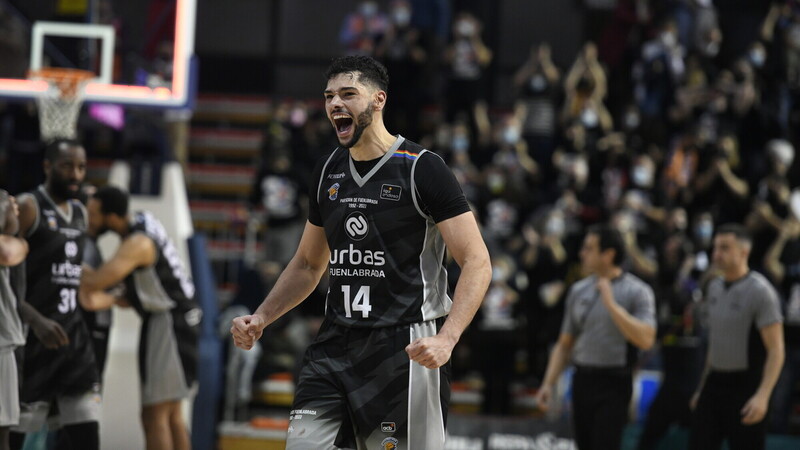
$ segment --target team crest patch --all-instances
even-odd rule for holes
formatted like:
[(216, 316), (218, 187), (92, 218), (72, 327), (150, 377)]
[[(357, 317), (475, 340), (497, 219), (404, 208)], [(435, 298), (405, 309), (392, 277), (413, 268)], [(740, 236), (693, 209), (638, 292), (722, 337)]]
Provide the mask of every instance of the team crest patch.
[(386, 437), (381, 443), (382, 449), (385, 450), (395, 450), (399, 448), (398, 445), (399, 441), (395, 438), (391, 437)]
[(382, 199), (390, 200), (395, 201), (399, 201), (402, 191), (402, 187), (394, 185), (387, 184), (383, 184), (381, 188), (380, 197)]
[(51, 230), (57, 230), (58, 228), (58, 226), (56, 218), (52, 216), (48, 216), (47, 219), (48, 225)]
[(340, 183), (334, 183), (328, 190), (328, 196), (331, 201), (336, 200), (338, 196), (338, 192), (340, 187)]
[(382, 422), (381, 425), (381, 431), (385, 433), (392, 433), (396, 432), (396, 426), (395, 422)]

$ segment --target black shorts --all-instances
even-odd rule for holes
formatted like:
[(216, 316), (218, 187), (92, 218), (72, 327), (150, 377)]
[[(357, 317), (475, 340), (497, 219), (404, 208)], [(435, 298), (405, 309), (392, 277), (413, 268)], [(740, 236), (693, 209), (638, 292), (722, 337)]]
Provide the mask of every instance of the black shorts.
[(287, 444), (287, 450), (345, 448), (402, 448), (407, 449), (444, 448), (445, 428), (450, 389), (450, 362), (438, 369), (428, 369), (409, 359), (404, 347), (417, 338), (436, 335), (441, 324), (441, 319), (414, 324), (372, 329), (348, 328), (325, 321), (317, 338), (307, 349), (299, 377), (293, 408), (291, 412)]
[(93, 389), (100, 381), (92, 343), (86, 325), (79, 316), (66, 324), (61, 324), (69, 339), (69, 344), (57, 349), (47, 349), (30, 330), (22, 356), (22, 376), (20, 382), (20, 399), (21, 403), (50, 402), (59, 396), (82, 394)]

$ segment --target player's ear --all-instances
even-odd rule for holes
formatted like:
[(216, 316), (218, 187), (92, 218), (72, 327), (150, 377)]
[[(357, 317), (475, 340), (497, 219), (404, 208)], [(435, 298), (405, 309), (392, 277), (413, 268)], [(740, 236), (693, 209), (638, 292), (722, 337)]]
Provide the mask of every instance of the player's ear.
[(373, 108), (376, 112), (382, 110), (385, 105), (386, 101), (386, 91), (380, 90), (374, 94), (373, 99)]

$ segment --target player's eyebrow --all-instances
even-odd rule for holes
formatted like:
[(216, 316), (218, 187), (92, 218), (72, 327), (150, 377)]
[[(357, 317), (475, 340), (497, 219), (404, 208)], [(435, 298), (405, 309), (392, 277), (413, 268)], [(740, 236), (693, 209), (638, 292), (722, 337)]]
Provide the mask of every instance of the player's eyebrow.
[[(357, 87), (353, 86), (344, 86), (339, 89), (339, 91), (354, 90), (358, 91)], [(324, 92), (324, 94), (332, 94), (336, 92), (336, 91), (328, 89), (327, 88)]]

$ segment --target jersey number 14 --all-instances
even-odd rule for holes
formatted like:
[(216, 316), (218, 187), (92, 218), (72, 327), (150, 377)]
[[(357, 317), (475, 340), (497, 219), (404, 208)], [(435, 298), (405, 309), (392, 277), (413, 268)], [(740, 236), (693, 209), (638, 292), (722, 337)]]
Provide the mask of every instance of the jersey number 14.
[(368, 318), (372, 308), (370, 304), (370, 286), (361, 286), (356, 293), (351, 304), (351, 291), (349, 285), (342, 285), (341, 288), (343, 294), (343, 298), (345, 311), (345, 316), (351, 319), (353, 311), (360, 311), (362, 315), (362, 318)]

